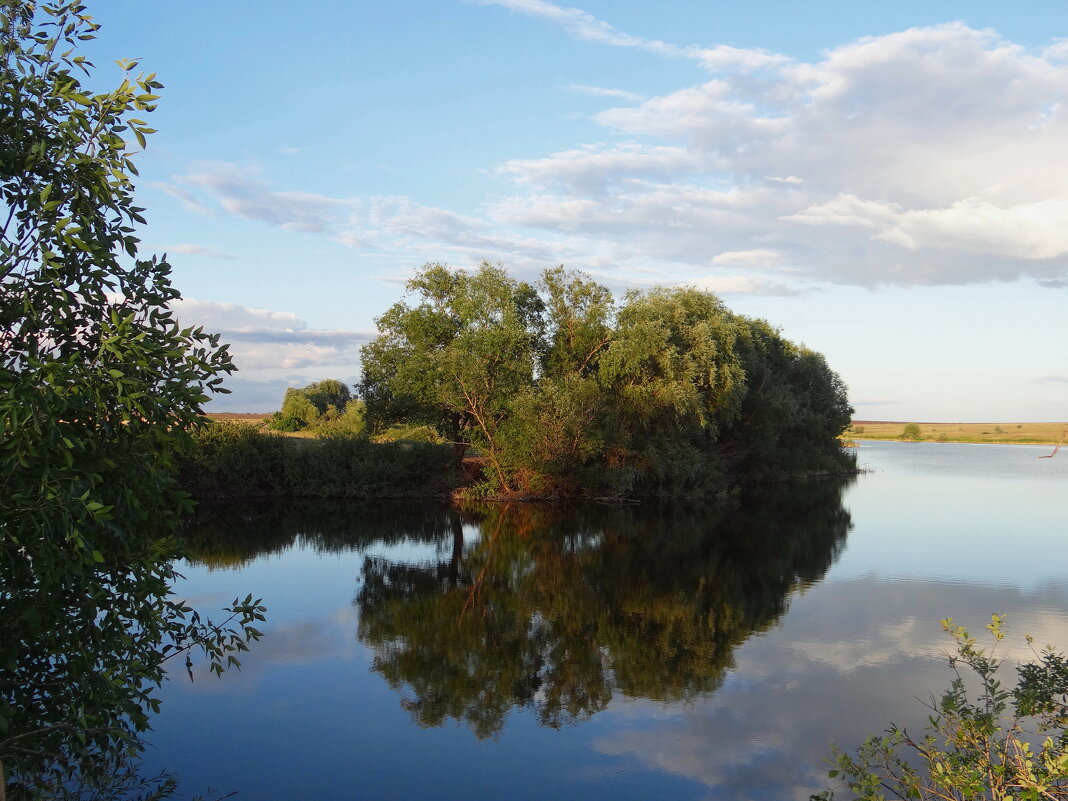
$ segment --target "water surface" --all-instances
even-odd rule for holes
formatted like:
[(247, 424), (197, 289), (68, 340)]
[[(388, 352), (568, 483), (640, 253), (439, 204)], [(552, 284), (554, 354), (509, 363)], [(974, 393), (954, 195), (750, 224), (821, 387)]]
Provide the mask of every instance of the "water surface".
[(979, 630), (992, 612), (1007, 612), (1011, 632), (1008, 656), (1027, 656), (1022, 634), (1068, 647), (1068, 545), (1064, 497), (1068, 460), (1037, 458), (1050, 448), (862, 441), (858, 457), (868, 471), (851, 482), (815, 482), (759, 488), (732, 504), (573, 508), (496, 506), (459, 512), (415, 504), (251, 504), (205, 509), (190, 537), (194, 554), (183, 590), (197, 608), (213, 609), (251, 590), (269, 606), (267, 633), (238, 672), (168, 682), (147, 755), (148, 768), (173, 768), (188, 795), (239, 791), (247, 799), (555, 798), (672, 799), (804, 798), (824, 785), (829, 744), (853, 744), (893, 722), (922, 725), (924, 709), (915, 701), (948, 684), (939, 619), (949, 615)]

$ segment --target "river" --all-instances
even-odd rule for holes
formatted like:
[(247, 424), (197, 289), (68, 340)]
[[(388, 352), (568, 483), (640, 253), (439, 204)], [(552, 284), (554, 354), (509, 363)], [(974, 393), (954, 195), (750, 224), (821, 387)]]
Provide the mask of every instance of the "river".
[(855, 480), (777, 485), (744, 493), (735, 503), (579, 507), (495, 506), (458, 512), (421, 504), (257, 503), (204, 508), (191, 532), (192, 554), (179, 590), (197, 609), (214, 610), (251, 591), (269, 607), (264, 639), (221, 679), (201, 672), (193, 683), (179, 672), (162, 688), (163, 707), (146, 739), (145, 770), (176, 772), (183, 797), (272, 799), (802, 799), (825, 786), (831, 742), (848, 748), (892, 722), (923, 728), (925, 698), (949, 685), (948, 639), (937, 621), (950, 616), (979, 633), (992, 612), (1006, 613), (1009, 635), (1001, 651), (1009, 659), (1030, 657), (1023, 634), (1068, 649), (1068, 454), (1040, 460), (1049, 447), (859, 441), (862, 473)]

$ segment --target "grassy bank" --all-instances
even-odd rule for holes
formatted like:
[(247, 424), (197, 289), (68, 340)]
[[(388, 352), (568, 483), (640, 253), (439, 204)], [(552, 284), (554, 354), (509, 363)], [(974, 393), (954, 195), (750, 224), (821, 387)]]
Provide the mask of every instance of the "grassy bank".
[[(1068, 422), (1022, 423), (947, 423), (917, 422), (920, 437), (923, 441), (1004, 444), (1058, 444), (1068, 435)], [(906, 422), (854, 420), (843, 438), (849, 439), (906, 440), (905, 430)]]

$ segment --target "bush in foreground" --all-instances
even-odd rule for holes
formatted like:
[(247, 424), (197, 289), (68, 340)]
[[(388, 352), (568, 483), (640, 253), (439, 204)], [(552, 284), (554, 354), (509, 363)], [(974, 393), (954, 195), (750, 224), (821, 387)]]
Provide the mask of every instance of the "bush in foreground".
[[(882, 737), (871, 737), (852, 755), (836, 749), (830, 776), (845, 779), (853, 798), (874, 801), (889, 798), (931, 800), (1014, 799), (1064, 801), (1068, 796), (1068, 660), (1049, 648), (1019, 668), (1019, 679), (1015, 690), (1007, 690), (997, 677), (1002, 660), (978, 647), (965, 629), (948, 619), (942, 621), (943, 627), (956, 640), (956, 655), (949, 658), (955, 677), (949, 689), (929, 704), (932, 713), (924, 736), (916, 739), (906, 730), (893, 724)], [(994, 615), (987, 627), (997, 643), (1003, 638), (1002, 616)], [(828, 801), (835, 795), (829, 790), (811, 797), (815, 801)], [(978, 695), (968, 691), (968, 682), (978, 683)]]

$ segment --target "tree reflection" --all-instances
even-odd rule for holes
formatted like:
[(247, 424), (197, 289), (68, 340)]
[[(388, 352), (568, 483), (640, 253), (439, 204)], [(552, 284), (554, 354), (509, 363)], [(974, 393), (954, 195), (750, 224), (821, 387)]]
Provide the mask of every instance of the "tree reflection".
[(262, 556), (281, 553), (299, 544), (311, 547), (317, 551), (336, 553), (366, 547), (373, 543), (395, 544), (406, 541), (432, 543), (440, 542), (452, 532), (446, 507), (436, 504), (407, 501), (372, 502), (343, 500), (256, 499), (215, 504), (201, 504), (186, 525), (183, 534), (183, 544), (188, 562), (214, 569), (237, 569)]
[[(840, 498), (844, 481), (763, 487), (722, 505), (567, 509), (541, 506), (499, 506), (446, 512), (451, 543), (439, 560), (413, 563), (367, 556), (355, 601), (360, 611), (359, 638), (375, 650), (373, 668), (404, 695), (402, 703), (420, 726), (438, 726), (451, 719), (465, 722), (480, 738), (499, 734), (512, 708), (530, 709), (542, 724), (557, 727), (588, 717), (605, 708), (614, 693), (657, 700), (680, 700), (716, 690), (732, 663), (734, 649), (754, 633), (768, 629), (785, 611), (793, 591), (821, 578), (839, 554), (851, 524)], [(465, 542), (463, 524), (478, 524), (479, 535)]]

